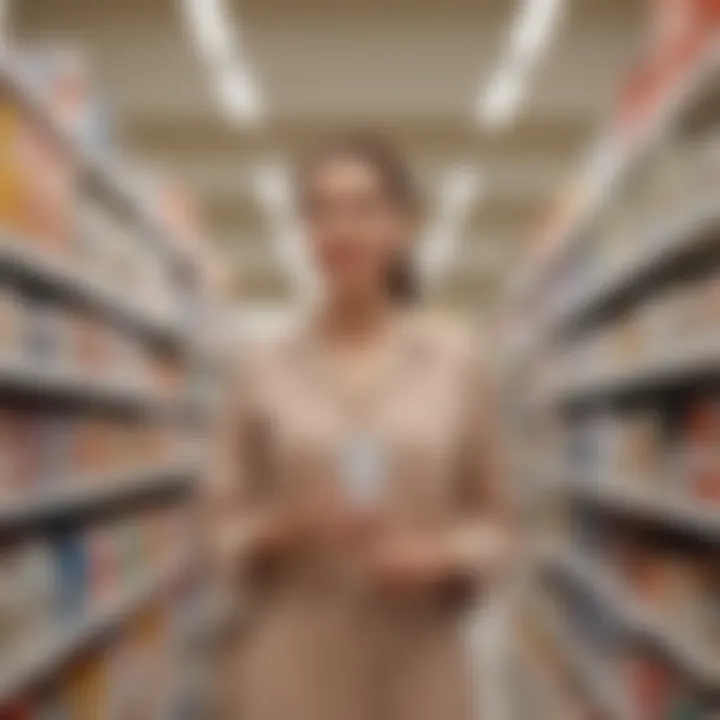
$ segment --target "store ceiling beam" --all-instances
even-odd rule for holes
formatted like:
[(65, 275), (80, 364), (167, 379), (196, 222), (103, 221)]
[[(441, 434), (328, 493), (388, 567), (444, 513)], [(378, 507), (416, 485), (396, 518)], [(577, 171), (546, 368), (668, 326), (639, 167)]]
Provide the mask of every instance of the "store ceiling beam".
[[(294, 0), (229, 0), (243, 10), (244, 15), (258, 22), (265, 19), (281, 17), (291, 19), (299, 18), (314, 19), (318, 17), (325, 18), (334, 13), (342, 13), (345, 17), (349, 13), (378, 13), (384, 19), (388, 14), (399, 15), (404, 18), (410, 13), (421, 18), (441, 16), (445, 16), (449, 13), (461, 13), (464, 18), (469, 20), (475, 17), (481, 17), (486, 20), (495, 18), (500, 19), (511, 17), (514, 10), (514, 3), (504, 0), (442, 0), (395, 0), (391, 4), (384, 0), (366, 0), (362, 3), (354, 4), (339, 3), (335, 0), (303, 0), (302, 4)], [(625, 17), (629, 10), (639, 11), (644, 5), (646, 0), (583, 0), (574, 4), (580, 5), (583, 11), (595, 19)], [(88, 3), (93, 0), (81, 0)]]
[[(427, 120), (414, 117), (374, 123), (379, 131), (398, 141), (403, 148), (416, 150), (413, 156), (437, 161), (458, 155), (466, 159), (537, 162), (574, 159), (586, 143), (595, 123), (577, 119), (540, 121), (528, 119), (518, 124), (514, 132), (497, 136), (480, 132), (469, 123)], [(205, 162), (228, 162), (228, 158), (235, 158), (239, 162), (261, 161), (272, 155), (293, 155), (310, 148), (328, 134), (328, 126), (309, 121), (293, 120), (272, 123), (255, 131), (245, 131), (211, 120), (203, 121), (133, 118), (123, 128), (126, 141), (135, 151), (169, 158), (182, 163), (199, 157)]]
[(482, 205), (475, 207), (468, 221), (468, 227), (485, 234), (492, 236), (496, 233), (503, 235), (529, 230), (529, 225), (536, 221), (544, 206), (544, 199), (540, 197), (533, 198), (505, 196), (495, 197), (490, 196)]
[[(204, 197), (248, 195), (256, 195), (256, 176), (260, 163), (241, 160), (233, 156), (208, 160), (200, 154), (173, 160), (170, 155), (159, 150), (152, 152), (146, 150), (141, 154), (145, 163), (149, 162), (160, 172), (172, 170), (172, 174)], [(546, 158), (533, 162), (533, 158), (521, 157), (506, 159), (497, 157), (492, 160), (481, 160), (474, 164), (482, 167), (486, 194), (492, 196), (508, 196), (535, 200), (540, 197), (546, 200), (549, 186), (557, 186), (568, 174), (568, 162), (561, 157)], [(432, 201), (438, 177), (452, 165), (451, 157), (425, 157), (417, 152), (418, 158), (414, 165), (419, 185)]]

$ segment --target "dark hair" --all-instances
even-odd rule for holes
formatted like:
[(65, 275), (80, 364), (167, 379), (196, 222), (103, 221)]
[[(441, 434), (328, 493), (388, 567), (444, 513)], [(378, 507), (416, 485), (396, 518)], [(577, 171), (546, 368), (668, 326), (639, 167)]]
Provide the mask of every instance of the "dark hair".
[[(366, 131), (351, 131), (330, 136), (309, 154), (300, 165), (297, 177), (297, 183), (301, 203), (305, 203), (312, 175), (325, 163), (341, 158), (355, 159), (371, 167), (376, 173), (388, 198), (399, 210), (412, 216), (418, 215), (420, 210), (420, 200), (413, 176), (404, 159), (394, 147), (377, 134)], [(411, 303), (418, 299), (420, 289), (412, 259), (408, 254), (397, 259), (390, 268), (386, 281), (387, 290), (391, 298), (399, 303)]]

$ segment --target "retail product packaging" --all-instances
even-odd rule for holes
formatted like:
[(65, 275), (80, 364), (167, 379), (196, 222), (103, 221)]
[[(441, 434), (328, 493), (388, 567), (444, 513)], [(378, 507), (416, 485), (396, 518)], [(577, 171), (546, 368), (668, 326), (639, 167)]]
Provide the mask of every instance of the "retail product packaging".
[(687, 83), (694, 69), (701, 60), (704, 52), (720, 35), (720, 9), (717, 0), (655, 0), (651, 5), (652, 28), (648, 52), (630, 74), (621, 92), (615, 130), (628, 143), (636, 142), (639, 135), (652, 125), (652, 120), (683, 83)]
[(81, 617), (86, 609), (86, 601), (88, 597), (89, 571), (87, 553), (80, 535), (70, 533), (59, 534), (54, 539), (52, 545), (58, 578), (58, 600), (56, 608), (59, 623), (71, 623)]
[(78, 185), (76, 162), (68, 148), (54, 132), (27, 111), (19, 107), (15, 99), (6, 94), (0, 94), (0, 222), (5, 230), (15, 234), (12, 242), (27, 242), (58, 255), (67, 252), (71, 245), (75, 228)]
[(11, 411), (5, 410), (0, 410), (0, 507), (7, 506), (16, 498), (18, 490), (16, 467), (17, 457), (17, 448), (13, 439), (14, 417)]
[(25, 47), (18, 56), (19, 64), (24, 79), (37, 95), (41, 97), (53, 117), (60, 127), (86, 151), (101, 156), (109, 156), (117, 145), (115, 129), (112, 123), (112, 114), (109, 110), (107, 101), (101, 98), (93, 84), (88, 62), (76, 49), (61, 45)]
[(111, 360), (111, 350), (109, 338), (110, 332), (103, 321), (88, 313), (78, 314), (73, 318), (73, 328), (75, 340), (76, 355), (79, 367), (92, 374), (101, 374), (108, 371)]
[(0, 667), (5, 667), (46, 641), (54, 627), (54, 612), (58, 586), (56, 571), (50, 549), (44, 542), (37, 541), (15, 545), (5, 549), (0, 557)]
[(33, 695), (34, 699), (34, 712), (32, 716), (33, 720), (73, 720), (68, 707), (64, 701), (61, 684), (55, 680), (51, 685), (39, 688)]
[(667, 717), (667, 713), (674, 697), (678, 691), (678, 682), (672, 671), (666, 665), (655, 658), (638, 653), (632, 653), (622, 662), (622, 673), (629, 696), (632, 700), (633, 708), (632, 717), (638, 720), (656, 720)]
[(68, 355), (68, 337), (69, 320), (67, 312), (64, 308), (48, 303), (31, 301), (27, 298), (24, 303), (27, 320), (25, 328), (24, 345), (25, 359), (34, 364), (52, 368), (62, 367), (66, 368), (71, 366), (71, 361)]
[(39, 418), (37, 414), (32, 412), (12, 409), (0, 414), (0, 443), (5, 449), (5, 456), (8, 463), (8, 472), (6, 480), (11, 489), (11, 497), (16, 500), (27, 499), (38, 490), (40, 474), (39, 469), (39, 459), (36, 451), (39, 440)]
[(76, 482), (74, 475), (75, 471), (72, 463), (73, 459), (73, 444), (76, 431), (76, 423), (69, 417), (60, 415), (45, 417), (38, 420), (38, 444), (36, 449), (38, 465), (38, 475), (39, 491), (44, 492), (55, 492)]
[(681, 470), (687, 493), (690, 497), (702, 502), (720, 503), (720, 398), (713, 397), (706, 399), (698, 400), (691, 404), (684, 416), (681, 433), (681, 440), (683, 447), (683, 459)]
[(70, 717), (74, 720), (98, 720), (103, 717), (107, 708), (108, 686), (108, 678), (106, 664), (101, 654), (93, 653), (75, 663), (67, 672), (63, 690), (64, 701), (69, 710)]
[(0, 718), (3, 720), (36, 720), (36, 711), (37, 707), (31, 698), (19, 698), (9, 702), (4, 705), (0, 705)]
[(88, 560), (88, 575), (90, 602), (93, 607), (102, 607), (113, 600), (123, 591), (118, 543), (113, 534), (112, 526), (100, 525), (87, 531), (85, 538)]
[(8, 288), (3, 288), (0, 292), (0, 363), (16, 361), (21, 351), (24, 320), (23, 306), (21, 300), (13, 290)]
[(101, 419), (94, 418), (90, 420), (85, 419), (78, 424), (76, 443), (75, 447), (77, 472), (80, 477), (91, 483), (103, 480), (105, 474), (109, 472), (107, 432), (105, 424)]
[(155, 192), (156, 211), (162, 225), (166, 228), (171, 240), (186, 257), (193, 260), (197, 269), (201, 271), (204, 258), (201, 245), (203, 236), (199, 206), (196, 199), (189, 190), (173, 183), (161, 182), (156, 185)]

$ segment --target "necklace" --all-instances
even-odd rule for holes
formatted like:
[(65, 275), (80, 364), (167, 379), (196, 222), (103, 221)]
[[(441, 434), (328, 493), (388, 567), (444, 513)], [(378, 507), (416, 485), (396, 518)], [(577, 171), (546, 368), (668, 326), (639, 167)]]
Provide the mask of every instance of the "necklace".
[(376, 506), (383, 498), (390, 469), (391, 453), (388, 440), (372, 425), (389, 390), (405, 376), (410, 364), (406, 338), (404, 333), (399, 339), (400, 351), (391, 350), (391, 356), (384, 371), (379, 372), (377, 380), (361, 391), (352, 391), (338, 378), (338, 374), (324, 361), (319, 352), (315, 352), (315, 362), (308, 364), (314, 369), (313, 376), (319, 394), (333, 400), (342, 413), (345, 427), (334, 450), (334, 455), (338, 478), (345, 495), (353, 506), (364, 508)]

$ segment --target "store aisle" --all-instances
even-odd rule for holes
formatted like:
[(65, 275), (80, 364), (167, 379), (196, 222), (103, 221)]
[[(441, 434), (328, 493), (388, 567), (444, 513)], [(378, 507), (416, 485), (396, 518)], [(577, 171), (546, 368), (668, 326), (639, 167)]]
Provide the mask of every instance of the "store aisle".
[[(394, 302), (411, 300), (435, 323), (471, 328), (495, 393), (487, 393), (495, 440), (484, 446), (485, 425), (467, 432), (468, 454), (497, 455), (506, 494), (499, 516), (510, 529), (512, 550), (486, 587), (458, 558), (478, 569), (481, 543), (453, 543), (408, 554), (452, 599), (463, 598), (463, 653), (470, 657), (472, 702), (479, 720), (712, 720), (720, 715), (720, 505), (720, 204), (720, 2), (711, 0), (407, 0), (342, 5), (326, 0), (9, 0), (0, 4), (0, 555), (0, 720), (237, 720), (236, 692), (253, 673), (237, 667), (271, 601), (256, 602), (250, 577), (218, 572), (216, 492), (220, 417), (231, 395), (234, 411), (266, 391), (306, 433), (340, 395), (330, 377), (355, 366), (334, 344), (315, 370), (312, 393), (299, 382), (304, 355), (293, 347), (286, 372), (236, 389), (237, 366), (254, 349), (293, 335), (323, 300), (364, 284), (383, 265)], [(409, 159), (409, 170), (374, 185), (357, 167), (307, 183), (294, 170), (330, 132), (368, 126)], [(437, 421), (450, 408), (448, 386), (467, 401), (476, 394), (449, 365), (455, 336), (417, 353), (377, 395), (385, 402), (426, 363), (438, 362), (402, 403), (409, 427), (461, 424)], [(443, 511), (441, 452), (410, 456), (438, 438), (401, 442), (403, 498), (398, 513)], [(377, 478), (392, 475), (379, 424), (337, 441), (349, 496), (367, 500)], [(457, 701), (460, 673), (440, 662), (408, 695), (411, 704), (437, 682)], [(355, 561), (312, 546), (314, 559), (334, 582), (353, 575)], [(318, 483), (325, 466), (307, 451), (284, 468)], [(472, 492), (452, 518), (481, 517), (479, 495)], [(229, 497), (218, 504), (237, 512), (236, 528), (245, 531), (247, 506)], [(272, 581), (278, 535), (268, 532), (270, 562), (259, 562)], [(345, 426), (340, 413), (318, 424), (332, 435)], [(331, 654), (323, 683), (340, 664), (341, 652)], [(283, 684), (267, 672), (268, 697)], [(257, 377), (274, 369), (269, 355)], [(322, 507), (321, 492), (308, 505)]]

